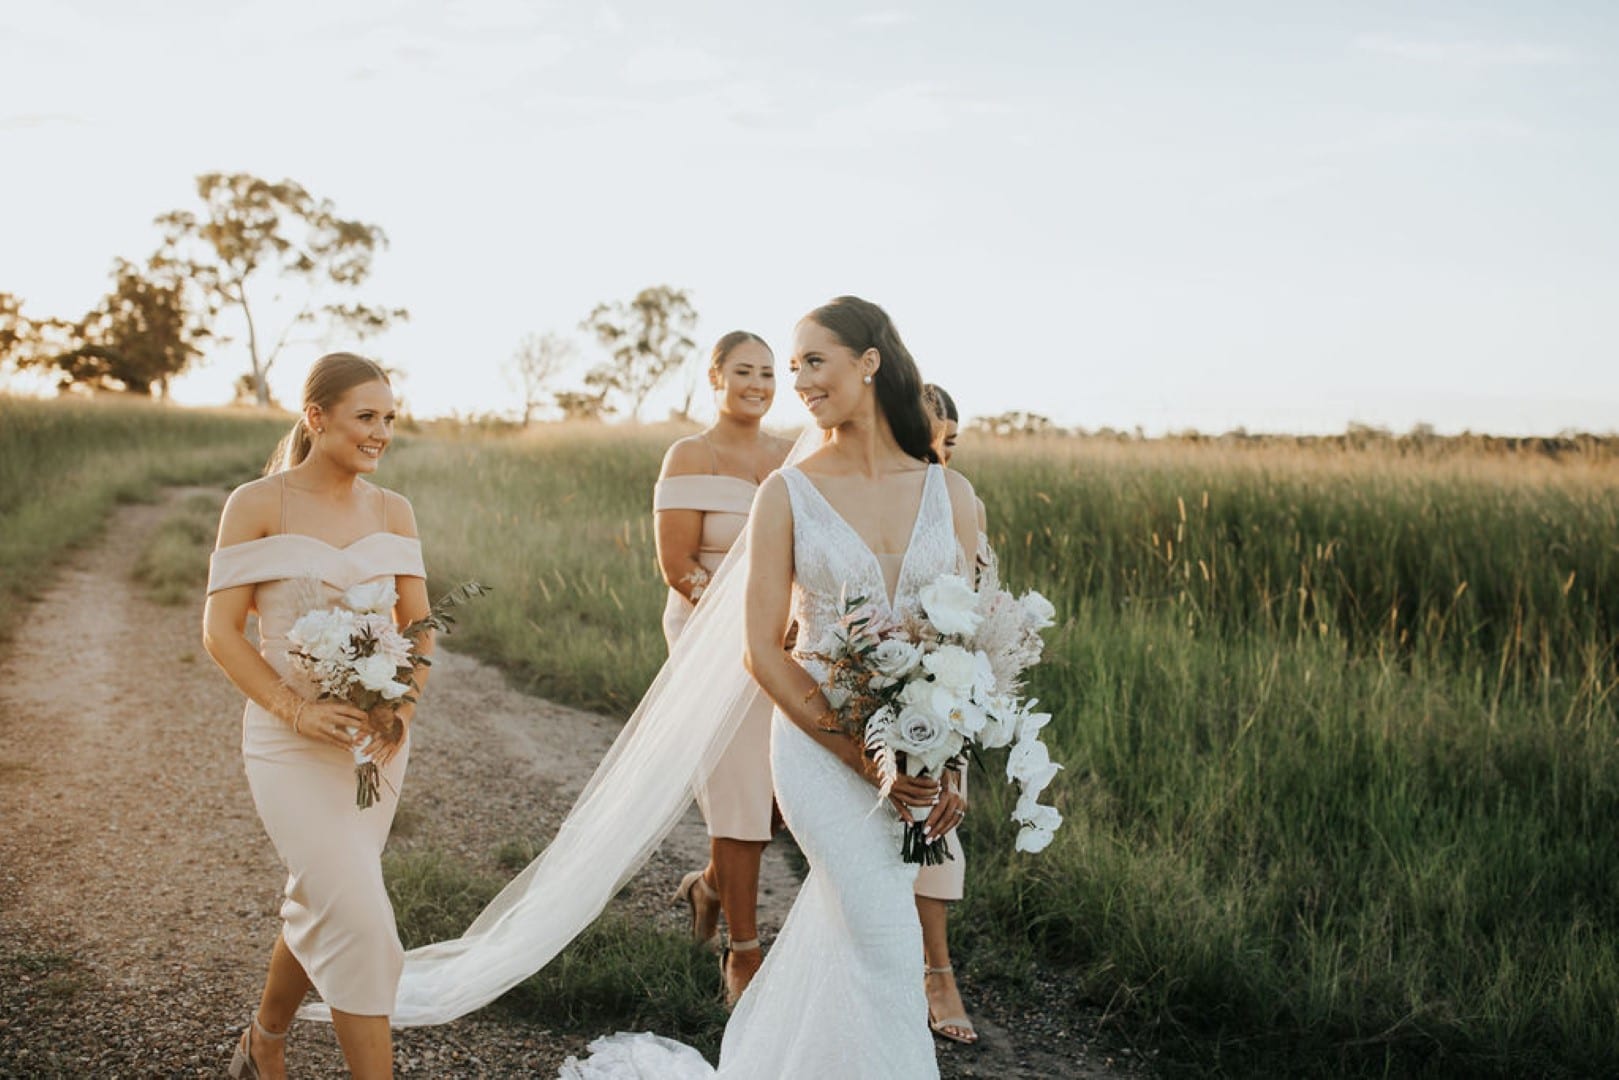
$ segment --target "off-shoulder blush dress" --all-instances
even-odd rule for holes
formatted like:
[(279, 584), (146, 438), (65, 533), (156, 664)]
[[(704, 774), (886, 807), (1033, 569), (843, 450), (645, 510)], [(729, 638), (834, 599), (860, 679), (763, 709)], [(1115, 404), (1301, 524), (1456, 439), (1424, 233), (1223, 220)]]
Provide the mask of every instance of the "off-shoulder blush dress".
[[(705, 783), (695, 793), (711, 837), (768, 842), (772, 835), (773, 791), (770, 770), (770, 740), (772, 703), (761, 691)], [(713, 574), (745, 526), (758, 486), (750, 481), (726, 475), (682, 475), (661, 479), (654, 488), (654, 511), (693, 510), (703, 513), (699, 563)], [(680, 592), (670, 589), (663, 617), (663, 630), (671, 649), (695, 608)]]
[[(243, 719), (242, 747), (247, 777), (259, 815), (288, 873), (281, 912), (284, 939), (327, 1005), (354, 1015), (391, 1015), (403, 954), (380, 868), (380, 856), (393, 819), (409, 753), (409, 738), (384, 769), (379, 801), (364, 810), (355, 806), (355, 764), (349, 751), (301, 735), (255, 703), (248, 702)], [(290, 669), (286, 633), (311, 603), (331, 605), (351, 586), (389, 576), (425, 577), (419, 540), (378, 530), (340, 549), (308, 535), (283, 533), (217, 549), (211, 559), (208, 592), (254, 584), (262, 655), (294, 691), (313, 699), (317, 692)]]

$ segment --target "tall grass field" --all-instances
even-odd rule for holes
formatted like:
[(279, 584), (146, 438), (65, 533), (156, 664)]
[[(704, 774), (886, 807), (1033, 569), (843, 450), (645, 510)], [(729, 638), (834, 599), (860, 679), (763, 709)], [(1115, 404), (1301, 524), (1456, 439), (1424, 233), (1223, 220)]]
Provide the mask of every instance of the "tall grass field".
[[(1600, 444), (1557, 455), (1451, 443), (1345, 446), (1042, 439), (975, 442), (968, 434), (957, 462), (987, 504), (990, 536), (1009, 587), (1045, 592), (1060, 614), (1031, 690), (1056, 717), (1045, 736), (1067, 768), (1052, 788), (1067, 821), (1043, 854), (1012, 853), (1011, 795), (999, 776), (974, 776), (967, 896), (951, 920), (958, 962), (1009, 995), (1056, 977), (1176, 1069), (1200, 1075), (1610, 1075), (1619, 1050), (1619, 466)], [(497, 591), (466, 610), (455, 638), (542, 694), (626, 716), (664, 656), (649, 506), (659, 458), (677, 430), (547, 426), (526, 437), (441, 433), (400, 436), (380, 477), (414, 501), (435, 589), (475, 577)], [(44, 435), (31, 467), (0, 458), (0, 551), (12, 551), (48, 512), (13, 520), (12, 505), (42, 506), (46, 491), (33, 474), (94, 469), (71, 445), (112, 414), (0, 401), (0, 454), (18, 417)], [(134, 411), (127, 422), (152, 442), (152, 461), (197, 461), (200, 446), (237, 447), (250, 477), (284, 426), (209, 415)]]
[(291, 421), (252, 413), (171, 408), (153, 403), (70, 401), (45, 402), (0, 396), (0, 641), (13, 629), (26, 599), (39, 593), (60, 557), (97, 535), (116, 504), (149, 500), (165, 485), (234, 483), (255, 474)]

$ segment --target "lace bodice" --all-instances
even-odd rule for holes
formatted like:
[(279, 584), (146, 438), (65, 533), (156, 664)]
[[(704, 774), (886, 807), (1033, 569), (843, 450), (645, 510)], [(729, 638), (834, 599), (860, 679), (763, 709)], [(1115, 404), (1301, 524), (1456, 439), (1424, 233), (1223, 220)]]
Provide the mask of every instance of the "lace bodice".
[(800, 627), (799, 641), (809, 643), (821, 641), (827, 629), (842, 616), (845, 600), (863, 596), (899, 615), (915, 609), (920, 589), (943, 574), (963, 572), (965, 561), (955, 533), (947, 483), (939, 465), (927, 467), (921, 503), (891, 596), (877, 555), (820, 492), (813, 482), (796, 467), (784, 469), (793, 517), (794, 555), (793, 615)]

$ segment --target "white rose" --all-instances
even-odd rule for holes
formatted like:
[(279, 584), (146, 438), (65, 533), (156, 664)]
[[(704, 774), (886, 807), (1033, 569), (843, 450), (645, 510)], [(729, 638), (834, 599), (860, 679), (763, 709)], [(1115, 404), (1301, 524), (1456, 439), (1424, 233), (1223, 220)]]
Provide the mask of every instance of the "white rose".
[(1043, 630), (1055, 624), (1055, 608), (1043, 595), (1032, 589), (1019, 599), (1019, 605), (1033, 630)]
[(383, 578), (375, 581), (363, 583), (352, 587), (343, 594), (342, 601), (343, 605), (352, 611), (359, 613), (384, 613), (391, 612), (398, 600), (393, 578)]
[(965, 579), (956, 575), (944, 575), (919, 591), (919, 598), (929, 620), (941, 634), (971, 635), (977, 629), (982, 617), (976, 610), (977, 596)]
[(1052, 841), (1054, 834), (1049, 830), (1045, 830), (1030, 826), (1024, 826), (1019, 832), (1015, 842), (1015, 849), (1022, 852), (1033, 853), (1038, 853), (1044, 850)]
[(908, 707), (900, 713), (888, 738), (889, 745), (921, 763), (927, 771), (934, 772), (947, 760), (960, 750), (962, 740), (946, 721), (924, 710)]
[(287, 636), (290, 643), (321, 661), (334, 660), (347, 655), (355, 626), (354, 614), (342, 609), (319, 609), (305, 614), (294, 623)]
[(888, 639), (879, 644), (870, 655), (870, 662), (881, 675), (893, 681), (897, 681), (911, 672), (922, 659), (921, 650), (909, 643), (898, 639)]
[(966, 692), (973, 686), (977, 672), (977, 665), (973, 654), (957, 645), (944, 645), (921, 660), (923, 668), (930, 673), (939, 684), (959, 692)]
[(381, 692), (398, 685), (394, 678), (399, 668), (388, 657), (379, 653), (374, 655), (360, 658), (353, 663), (354, 676), (360, 684), (368, 690)]

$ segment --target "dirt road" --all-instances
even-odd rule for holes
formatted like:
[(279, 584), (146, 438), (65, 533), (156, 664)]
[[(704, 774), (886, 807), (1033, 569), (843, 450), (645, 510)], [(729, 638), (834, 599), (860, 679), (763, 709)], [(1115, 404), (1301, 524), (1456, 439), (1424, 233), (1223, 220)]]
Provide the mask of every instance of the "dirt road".
[[(176, 503), (121, 508), (102, 541), (73, 556), (0, 656), (0, 1076), (222, 1076), (231, 1041), (256, 1001), (285, 876), (251, 806), (238, 752), (241, 699), (200, 648), (200, 604), (168, 608), (149, 601), (130, 574), (146, 537)], [(505, 841), (547, 839), (617, 732), (618, 722), (537, 699), (509, 688), (498, 670), (442, 649), (416, 731), (411, 766), (391, 846), (433, 848), (492, 872), (494, 850)], [(585, 1042), (491, 1010), (448, 1025), (399, 1032), (396, 1057), (402, 1076), (554, 1075), (557, 1063)], [(1056, 1046), (1020, 1047), (983, 1015), (984, 1044), (973, 1050), (941, 1049), (941, 1067), (949, 1077), (1114, 1076), (1076, 1030)], [(674, 930), (681, 920), (665, 900), (682, 871), (701, 864), (707, 847), (701, 821), (692, 810), (618, 902)], [(299, 1022), (288, 1052), (294, 1075), (342, 1075), (341, 1058), (328, 1028)], [(768, 941), (790, 904), (797, 882), (778, 845), (773, 845), (764, 870), (762, 917)]]

